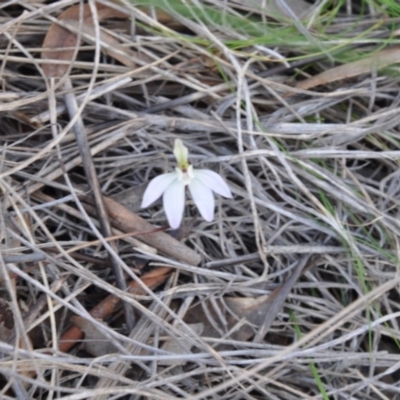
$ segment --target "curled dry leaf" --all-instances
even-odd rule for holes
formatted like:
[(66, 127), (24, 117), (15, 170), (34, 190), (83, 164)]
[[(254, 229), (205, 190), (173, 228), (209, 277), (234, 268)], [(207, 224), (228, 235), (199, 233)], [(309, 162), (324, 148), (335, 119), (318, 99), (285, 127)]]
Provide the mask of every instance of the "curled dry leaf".
[[(44, 49), (41, 55), (42, 59), (66, 61), (66, 63), (58, 63), (56, 62), (43, 65), (43, 71), (48, 78), (53, 77), (60, 77), (65, 74), (69, 67), (69, 62), (73, 61), (75, 50), (79, 44), (77, 35), (69, 30), (54, 22), (50, 27), (45, 37), (43, 44)], [(90, 30), (93, 26), (93, 16), (89, 5), (83, 5), (79, 4), (69, 8), (62, 12), (58, 18), (60, 21), (76, 23), (81, 24), (84, 30)], [(97, 4), (97, 15), (99, 22), (108, 18), (127, 18), (127, 14), (101, 4)]]
[[(68, 25), (69, 29), (58, 23), (53, 23), (50, 27), (45, 37), (43, 44), (42, 59), (55, 60), (54, 63), (47, 63), (42, 66), (44, 73), (47, 77), (60, 77), (65, 74), (74, 58), (75, 53), (79, 44), (79, 37), (73, 30), (80, 33), (82, 39), (90, 42), (94, 42), (96, 36), (92, 13), (89, 5), (77, 4), (67, 9), (59, 15), (58, 20)], [(135, 53), (128, 49), (112, 36), (101, 30), (100, 37), (102, 51), (114, 58), (123, 64), (131, 68), (136, 67), (131, 56)], [(125, 19), (129, 18), (129, 14), (96, 2), (97, 20), (100, 22), (112, 18), (116, 18)], [(157, 11), (157, 20), (162, 23), (174, 25), (172, 18), (163, 11)], [(149, 13), (146, 9), (142, 9), (145, 13)], [(57, 63), (56, 60), (65, 62)], [(142, 53), (141, 58), (144, 57)], [(154, 61), (149, 59), (150, 62)]]

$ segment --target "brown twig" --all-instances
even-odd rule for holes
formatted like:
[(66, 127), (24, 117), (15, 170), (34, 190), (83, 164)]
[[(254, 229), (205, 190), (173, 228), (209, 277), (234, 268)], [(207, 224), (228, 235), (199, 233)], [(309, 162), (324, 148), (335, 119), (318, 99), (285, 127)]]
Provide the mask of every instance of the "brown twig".
[[(109, 295), (103, 300), (90, 310), (90, 315), (97, 319), (104, 320), (116, 311), (120, 305), (121, 299), (114, 295)], [(174, 269), (170, 267), (161, 267), (146, 274), (141, 278), (142, 282), (150, 289), (152, 289), (164, 282), (169, 275)], [(76, 342), (82, 339), (84, 335), (80, 328), (75, 325), (69, 328), (62, 336), (59, 343), (59, 351), (66, 352), (74, 346)], [(130, 281), (127, 288), (128, 292), (136, 295), (140, 295), (144, 294), (143, 290), (136, 281)]]
[[(164, 254), (171, 256), (183, 262), (193, 265), (198, 265), (201, 261), (200, 255), (182, 243), (164, 232), (156, 231), (154, 227), (145, 220), (116, 201), (108, 197), (104, 197), (105, 204), (113, 226), (123, 232), (141, 233), (136, 238), (154, 247)], [(83, 195), (79, 198), (93, 205), (93, 201), (89, 195)], [(143, 232), (148, 232), (148, 234), (143, 234)]]

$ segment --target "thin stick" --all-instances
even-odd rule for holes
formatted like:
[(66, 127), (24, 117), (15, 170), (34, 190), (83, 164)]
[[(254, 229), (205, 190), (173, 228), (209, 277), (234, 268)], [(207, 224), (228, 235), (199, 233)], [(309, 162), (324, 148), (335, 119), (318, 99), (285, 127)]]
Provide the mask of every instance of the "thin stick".
[[(96, 171), (94, 165), (90, 150), (89, 144), (82, 119), (79, 117), (73, 127), (77, 142), (85, 174), (92, 192), (92, 196), (96, 209), (101, 231), (104, 237), (110, 237), (113, 235), (108, 217)], [(78, 108), (77, 102), (72, 90), (72, 84), (69, 78), (64, 84), (66, 92), (65, 97), (65, 103), (71, 118), (77, 114)], [(109, 258), (112, 270), (115, 277), (118, 288), (125, 291), (127, 287), (124, 278), (122, 270), (119, 265), (118, 261), (109, 253)], [(124, 312), (127, 324), (131, 329), (134, 325), (134, 317), (132, 309), (128, 304), (124, 303)], [(117, 254), (118, 250), (115, 241), (111, 241), (110, 245)]]

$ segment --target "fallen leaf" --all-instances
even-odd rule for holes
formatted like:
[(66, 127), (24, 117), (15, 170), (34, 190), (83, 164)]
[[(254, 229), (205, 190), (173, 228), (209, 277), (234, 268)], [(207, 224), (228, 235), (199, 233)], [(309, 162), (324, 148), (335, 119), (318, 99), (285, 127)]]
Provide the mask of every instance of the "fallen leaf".
[[(77, 4), (67, 9), (59, 15), (58, 21), (69, 26), (63, 26), (59, 23), (53, 23), (50, 27), (45, 37), (42, 47), (44, 49), (41, 54), (41, 58), (45, 60), (54, 60), (54, 62), (43, 64), (42, 68), (46, 77), (60, 77), (64, 75), (74, 60), (74, 56), (79, 46), (79, 38), (93, 44), (96, 40), (95, 26), (93, 20), (93, 16), (89, 5)], [(100, 31), (100, 43), (101, 49), (104, 53), (109, 55), (128, 67), (133, 68), (136, 66), (132, 58), (136, 53), (125, 46), (111, 35), (104, 31)], [(107, 6), (103, 4), (96, 3), (97, 16), (97, 21), (99, 22), (112, 18), (126, 19), (131, 18), (129, 14)], [(161, 23), (179, 28), (183, 25), (174, 23), (173, 18), (165, 12), (157, 10), (157, 20)], [(154, 61), (141, 53), (140, 58), (150, 64)], [(151, 12), (144, 7), (138, 8), (150, 16)], [(61, 63), (57, 63), (57, 61), (65, 61)]]
[[(124, 65), (132, 69), (138, 67), (133, 60), (133, 56), (137, 56), (137, 54), (129, 49), (111, 35), (104, 31), (100, 30), (98, 39), (102, 52), (112, 57), (120, 62)], [(82, 39), (91, 44), (95, 44), (97, 39), (96, 34), (96, 28), (92, 25), (85, 23), (83, 26), (79, 21), (68, 19), (64, 20), (69, 26), (82, 34)], [(149, 64), (155, 60), (148, 58)], [(72, 31), (71, 33), (77, 38), (75, 34)], [(142, 53), (141, 58), (143, 59), (144, 55)]]
[(135, 213), (141, 209), (141, 205), (144, 193), (149, 183), (143, 183), (145, 184), (135, 186), (128, 189), (124, 190), (113, 196), (111, 198), (115, 201), (126, 207), (126, 208)]
[(198, 304), (191, 309), (184, 319), (185, 323), (192, 324), (200, 322), (204, 324), (204, 330), (207, 337), (219, 338), (229, 332), (229, 337), (235, 340), (242, 341), (246, 341), (254, 336), (254, 341), (261, 342), (269, 330), (273, 322), (283, 306), (290, 292), (300, 276), (307, 269), (313, 266), (317, 258), (310, 262), (310, 256), (306, 255), (300, 258), (289, 277), (280, 285), (268, 295), (261, 296), (256, 298), (242, 297), (225, 297), (212, 302), (208, 301)]
[[(171, 353), (177, 355), (187, 355), (187, 349), (192, 348), (192, 342), (188, 340), (182, 339), (181, 338), (179, 342), (173, 338), (169, 338), (169, 339), (165, 341), (161, 348), (163, 350)], [(182, 365), (187, 362), (179, 359), (169, 360), (160, 360), (156, 363), (161, 366)], [(204, 323), (196, 323), (194, 324), (189, 324), (188, 327), (197, 335), (201, 335), (204, 330)]]
[[(118, 308), (121, 304), (121, 299), (113, 295), (109, 295), (97, 305), (90, 310), (90, 315), (99, 320), (104, 320), (114, 313), (115, 313)], [(66, 352), (74, 346), (77, 342), (83, 338), (84, 334), (78, 325), (73, 325), (63, 333), (59, 343), (59, 351)], [(151, 289), (154, 288), (165, 281), (172, 271), (174, 269), (167, 267), (160, 267), (142, 276), (141, 279), (144, 284)], [(145, 294), (140, 285), (134, 281), (128, 282), (128, 292), (138, 295)]]
[[(193, 265), (198, 265), (201, 261), (201, 256), (196, 252), (184, 244), (162, 231), (155, 231), (154, 226), (116, 201), (108, 197), (104, 197), (104, 201), (109, 215), (111, 224), (116, 228), (123, 232), (129, 232), (136, 233), (135, 237), (143, 242), (152, 246), (164, 254), (171, 256), (183, 262)], [(92, 196), (84, 195), (79, 197), (89, 204), (93, 204)]]
[(208, 301), (200, 303), (191, 308), (183, 320), (190, 325), (201, 322), (204, 327), (204, 336), (212, 338), (220, 338), (226, 335), (230, 331), (229, 338), (240, 341), (245, 341), (254, 336), (255, 330), (249, 322), (245, 313), (246, 309), (258, 304), (261, 304), (267, 300), (268, 296), (264, 296), (257, 298), (226, 297), (222, 299), (217, 299), (212, 302)]
[(367, 73), (371, 73), (387, 66), (400, 62), (400, 47), (395, 47), (372, 54), (365, 58), (336, 67), (332, 68), (312, 77), (297, 83), (296, 88), (306, 90), (318, 86), (353, 77)]
[[(45, 74), (48, 78), (53, 77), (60, 77), (65, 74), (69, 67), (69, 63), (57, 63), (56, 60), (73, 62), (75, 52), (79, 44), (77, 35), (59, 24), (53, 23), (50, 27), (45, 37), (43, 44), (43, 50), (41, 56), (42, 59), (54, 60), (54, 63), (44, 64), (42, 68)], [(77, 4), (67, 9), (58, 16), (58, 21), (74, 21), (85, 30), (93, 26), (93, 16), (89, 5)], [(105, 5), (97, 4), (97, 16), (99, 22), (108, 18), (128, 18), (127, 14), (114, 9)]]
[[(97, 357), (102, 356), (109, 354), (115, 353), (119, 353), (118, 349), (100, 329), (90, 321), (82, 317), (74, 316), (70, 318), (72, 322), (79, 327), (84, 334), (84, 339), (82, 343), (84, 350), (90, 354)], [(101, 323), (106, 326), (105, 322), (99, 321)]]

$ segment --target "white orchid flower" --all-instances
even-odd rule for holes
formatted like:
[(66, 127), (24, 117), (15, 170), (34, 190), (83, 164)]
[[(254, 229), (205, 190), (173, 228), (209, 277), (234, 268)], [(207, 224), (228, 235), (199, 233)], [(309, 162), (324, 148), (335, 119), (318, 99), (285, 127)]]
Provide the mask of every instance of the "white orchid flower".
[(232, 197), (231, 191), (226, 183), (220, 175), (210, 170), (202, 169), (193, 169), (192, 165), (188, 163), (188, 150), (183, 144), (181, 140), (176, 139), (174, 146), (174, 154), (178, 164), (174, 172), (162, 174), (151, 180), (144, 194), (141, 208), (147, 207), (163, 195), (163, 203), (165, 212), (171, 228), (176, 229), (180, 226), (182, 220), (185, 203), (185, 187), (188, 186), (192, 197), (203, 218), (209, 222), (213, 220), (215, 204), (213, 193), (214, 192), (228, 198)]

